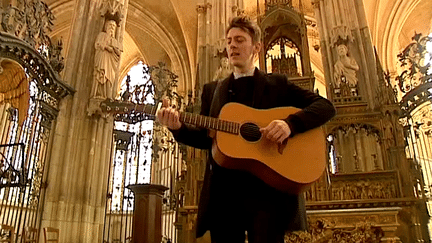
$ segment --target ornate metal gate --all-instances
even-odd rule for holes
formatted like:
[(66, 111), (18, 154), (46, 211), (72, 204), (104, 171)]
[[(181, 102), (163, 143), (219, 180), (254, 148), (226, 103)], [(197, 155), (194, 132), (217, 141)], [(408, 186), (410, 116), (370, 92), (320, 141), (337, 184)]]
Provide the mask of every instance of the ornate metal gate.
[(412, 162), (413, 166), (420, 167), (422, 174), (417, 176), (417, 192), (418, 196), (425, 199), (429, 213), (432, 212), (432, 204), (430, 200), (432, 199), (432, 108), (431, 104), (432, 98), (432, 50), (428, 50), (427, 45), (432, 46), (432, 37), (417, 34), (412, 38), (413, 42), (406, 47), (398, 56), (400, 62), (403, 69), (399, 76), (396, 77), (399, 93), (402, 98), (400, 103), (403, 113), (401, 117), (401, 121), (404, 128), (404, 133), (406, 140), (406, 154)]
[(59, 111), (59, 102), (66, 96), (74, 93), (73, 89), (62, 83), (58, 74), (63, 68), (62, 45), (61, 41), (53, 44), (48, 35), (52, 28), (54, 17), (46, 4), (40, 1), (31, 1), (23, 0), (17, 1), (15, 6), (10, 5), (4, 9), (0, 9), (1, 18), (0, 37), (0, 161), (0, 224), (9, 226), (13, 229), (9, 235), (1, 234), (1, 237), (14, 237), (14, 242), (20, 242), (25, 227), (40, 228), (41, 216), (43, 209), (44, 178), (47, 173), (47, 156), (50, 146), (53, 125)]
[(175, 225), (177, 208), (180, 204), (176, 185), (182, 166), (182, 155), (180, 147), (174, 140), (167, 129), (153, 124), (154, 117), (145, 114), (136, 109), (137, 105), (149, 104), (154, 103), (153, 97), (167, 97), (180, 106), (183, 100), (175, 91), (177, 76), (167, 69), (163, 63), (159, 63), (159, 65), (150, 67), (142, 65), (143, 79), (131, 80), (131, 76), (127, 77), (121, 96), (122, 102), (114, 101), (108, 104), (111, 109), (119, 111), (115, 117), (116, 130), (114, 132), (114, 139), (113, 158), (111, 163), (110, 178), (107, 195), (107, 206), (104, 231), (104, 242), (130, 242), (132, 238), (132, 220), (134, 197), (132, 191), (127, 188), (127, 185), (149, 183), (163, 185), (170, 189), (165, 192), (163, 200), (162, 225), (163, 242), (176, 242), (176, 232)]

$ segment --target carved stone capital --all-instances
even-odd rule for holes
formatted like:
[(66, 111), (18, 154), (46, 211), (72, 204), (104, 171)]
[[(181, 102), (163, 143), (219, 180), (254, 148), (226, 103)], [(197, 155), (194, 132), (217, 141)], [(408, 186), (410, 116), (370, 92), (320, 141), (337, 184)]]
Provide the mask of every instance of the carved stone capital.
[(233, 5), (232, 8), (232, 12), (235, 13), (239, 10), (239, 7), (237, 5)]
[(205, 5), (197, 5), (196, 7), (196, 11), (199, 13), (205, 13), (206, 12), (206, 8)]
[(205, 3), (207, 4), (198, 4), (196, 8), (196, 9), (198, 13), (205, 13), (212, 8), (212, 5), (209, 3)]
[(104, 113), (101, 108), (101, 103), (106, 99), (92, 98), (89, 101), (88, 107), (87, 110), (87, 115), (90, 116), (97, 115), (101, 116), (105, 118), (108, 117), (108, 113)]
[(320, 6), (320, 0), (312, 0), (311, 2), (313, 7), (318, 9)]

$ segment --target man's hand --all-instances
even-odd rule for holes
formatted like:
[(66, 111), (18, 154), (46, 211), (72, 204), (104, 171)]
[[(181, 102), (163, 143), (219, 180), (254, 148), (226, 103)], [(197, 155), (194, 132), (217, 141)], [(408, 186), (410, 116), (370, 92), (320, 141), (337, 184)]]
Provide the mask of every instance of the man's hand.
[(163, 125), (167, 127), (172, 130), (177, 130), (181, 128), (182, 124), (179, 120), (179, 115), (178, 111), (171, 107), (168, 99), (164, 99), (162, 103), (162, 108), (158, 111), (156, 116), (158, 121)]
[(290, 128), (286, 122), (282, 120), (273, 120), (267, 127), (263, 128), (260, 129), (260, 131), (264, 137), (268, 139), (273, 142), (276, 142), (281, 144), (290, 136), (291, 132)]

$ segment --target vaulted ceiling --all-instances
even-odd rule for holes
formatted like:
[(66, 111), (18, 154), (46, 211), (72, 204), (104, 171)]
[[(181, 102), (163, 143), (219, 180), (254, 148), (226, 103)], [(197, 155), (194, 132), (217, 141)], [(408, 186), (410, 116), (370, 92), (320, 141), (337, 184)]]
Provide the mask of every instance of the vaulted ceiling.
[[(130, 0), (126, 20), (126, 32), (123, 43), (124, 49), (121, 65), (121, 73), (124, 77), (130, 67), (140, 60), (152, 65), (160, 61), (164, 61), (171, 67), (172, 71), (180, 75), (180, 81), (179, 90), (186, 90), (191, 89), (195, 72), (198, 48), (197, 43), (197, 24), (198, 24), (196, 7), (200, 0)], [(432, 1), (428, 0), (363, 0), (373, 43), (376, 47), (384, 67), (394, 73), (396, 71), (397, 61), (396, 55), (410, 42), (414, 32), (427, 34), (431, 33), (432, 21)], [(65, 44), (65, 53), (67, 53), (68, 44), (71, 26), (73, 22), (75, 10), (78, 6), (77, 0), (46, 0), (56, 17), (53, 35), (58, 37), (62, 36)], [(293, 0), (293, 4), (297, 9), (301, 9), (308, 18), (314, 19), (314, 10), (310, 0)], [(319, 52), (311, 51), (312, 65), (319, 80), (323, 81), (321, 56)], [(256, 13), (257, 0), (244, 0), (246, 13)], [(263, 5), (264, 0), (259, 0)], [(261, 12), (264, 6), (260, 6)]]

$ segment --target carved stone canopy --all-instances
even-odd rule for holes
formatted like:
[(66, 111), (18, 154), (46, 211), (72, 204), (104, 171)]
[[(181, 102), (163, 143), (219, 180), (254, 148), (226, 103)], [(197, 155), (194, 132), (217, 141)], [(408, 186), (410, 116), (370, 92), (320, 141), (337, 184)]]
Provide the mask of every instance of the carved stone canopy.
[(310, 64), (310, 59), (308, 43), (306, 23), (305, 16), (291, 7), (286, 6), (284, 7), (278, 7), (268, 10), (260, 22), (260, 26), (263, 31), (263, 42), (264, 50), (268, 50), (272, 43), (281, 38), (288, 39), (296, 48), (300, 57), (300, 63), (296, 66), (301, 67), (301, 76), (304, 77), (311, 76), (312, 72)]
[(334, 48), (335, 47), (342, 44), (346, 45), (350, 42), (354, 42), (354, 38), (351, 32), (347, 26), (337, 26), (331, 30), (331, 44)]
[(124, 17), (123, 12), (124, 5), (118, 1), (116, 0), (106, 0), (101, 3), (100, 12), (102, 17), (103, 16), (104, 16), (106, 20), (114, 20), (119, 26), (119, 24), (123, 18)]
[(284, 9), (277, 9), (269, 14), (262, 20), (261, 25), (263, 31), (264, 37), (263, 45), (266, 47), (276, 39), (284, 36), (288, 38), (294, 42), (296, 46), (301, 47), (301, 40), (303, 35), (306, 34), (306, 29), (302, 30), (299, 26), (306, 25), (300, 15), (293, 10), (292, 11)]

